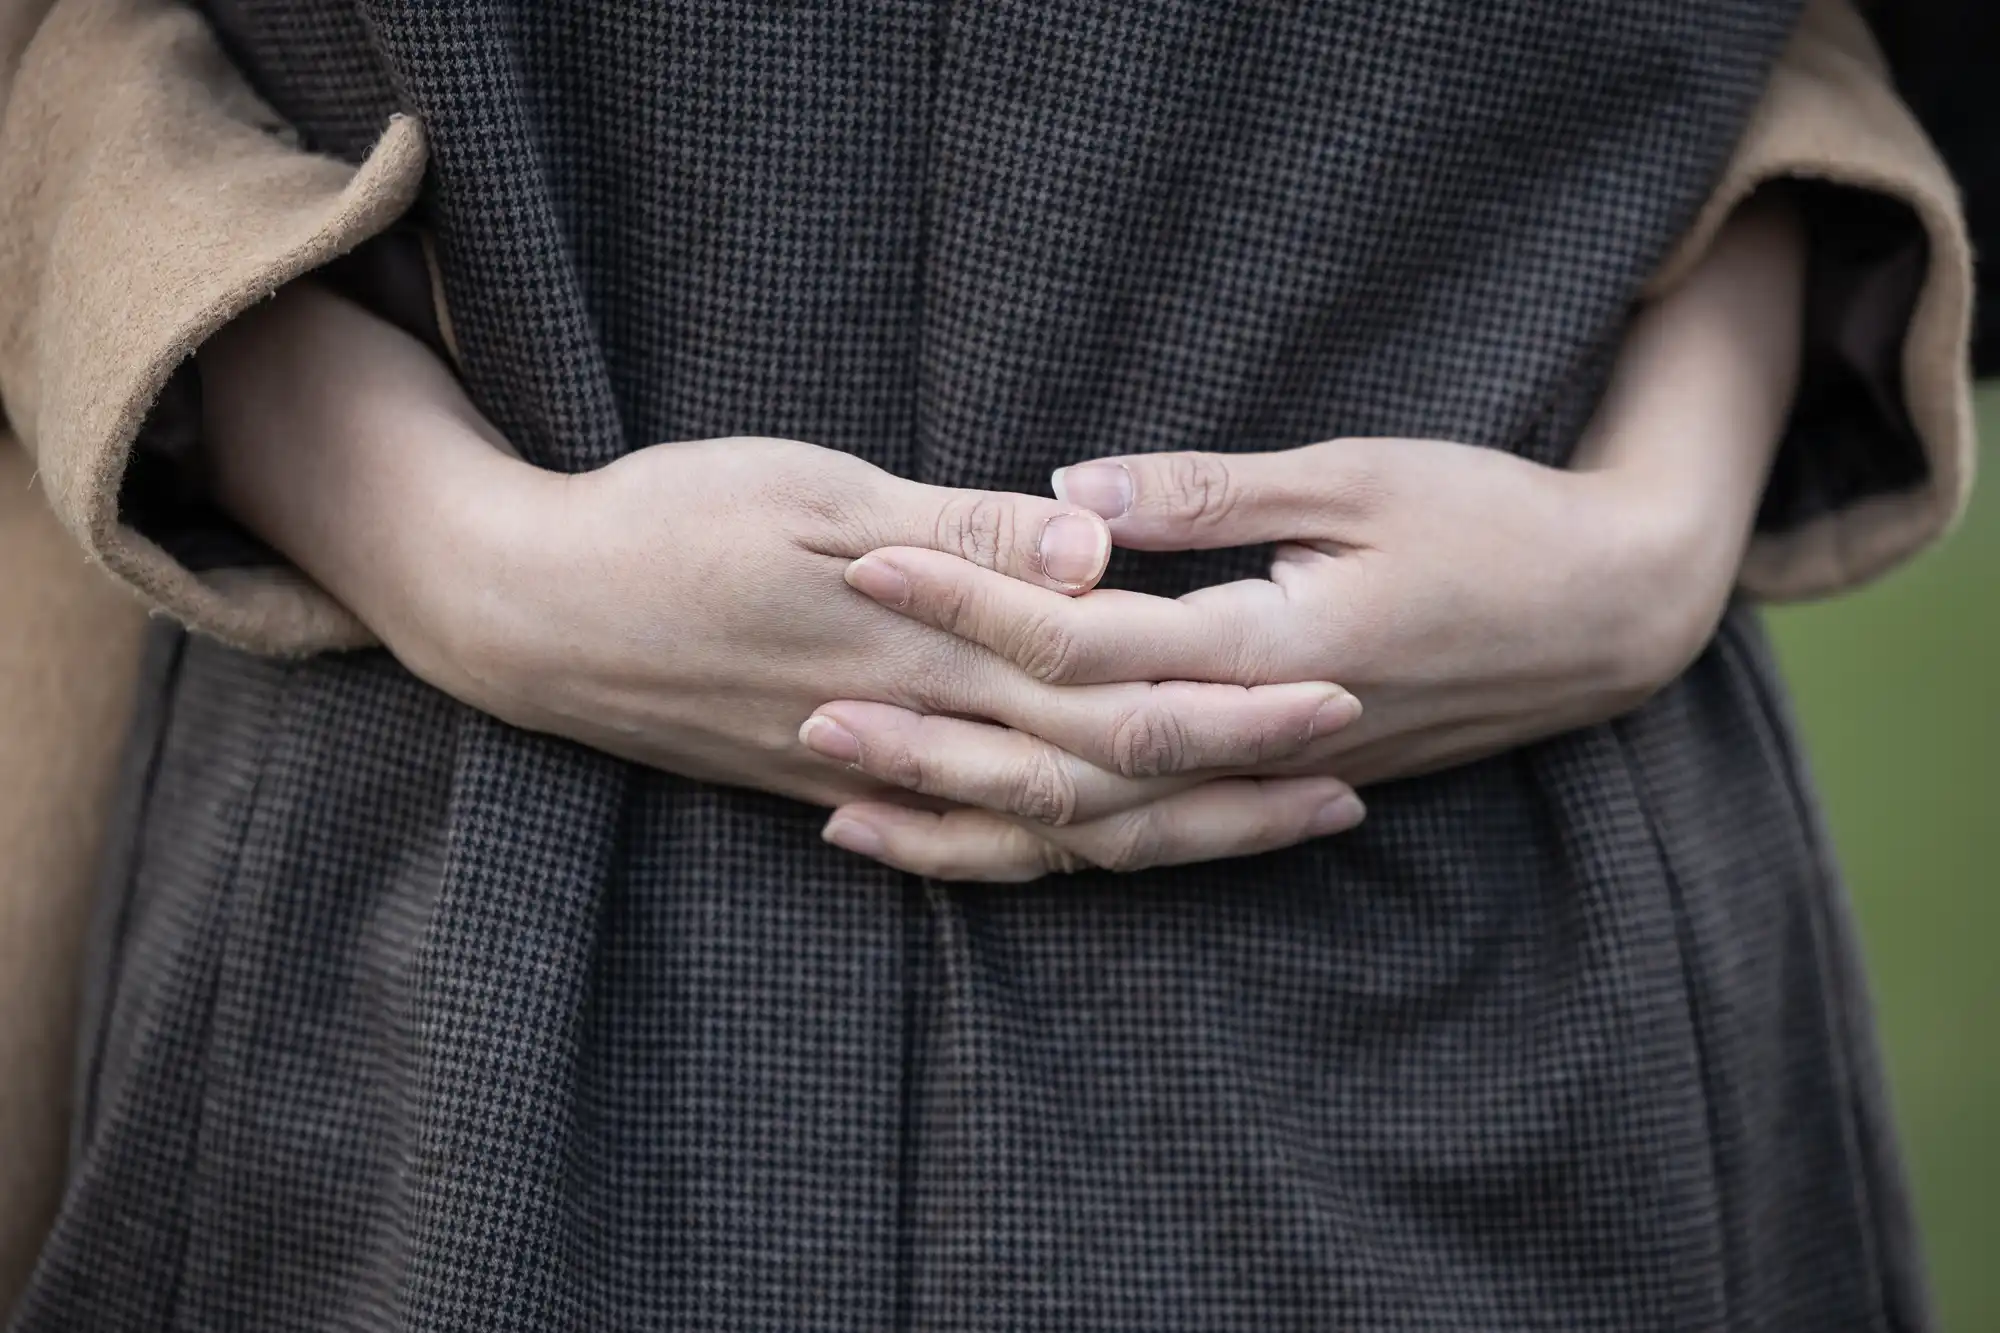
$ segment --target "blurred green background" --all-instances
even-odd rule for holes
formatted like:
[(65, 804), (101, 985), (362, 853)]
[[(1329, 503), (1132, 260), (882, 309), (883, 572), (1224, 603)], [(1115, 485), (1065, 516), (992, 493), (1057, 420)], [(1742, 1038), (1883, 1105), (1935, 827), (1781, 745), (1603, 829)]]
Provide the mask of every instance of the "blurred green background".
[(1981, 397), (1986, 479), (1961, 530), (1949, 543), (1875, 586), (1835, 602), (1770, 612), (1867, 947), (1879, 1017), (1944, 1333), (2000, 1333), (2000, 961), (2000, 638), (2000, 386)]

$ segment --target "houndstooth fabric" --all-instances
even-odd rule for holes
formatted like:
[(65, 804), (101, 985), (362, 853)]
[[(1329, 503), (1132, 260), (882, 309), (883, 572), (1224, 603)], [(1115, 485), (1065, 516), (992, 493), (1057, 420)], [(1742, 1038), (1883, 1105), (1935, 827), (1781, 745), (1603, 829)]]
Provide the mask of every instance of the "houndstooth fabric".
[[(374, 653), (275, 663), (159, 634), (104, 927), (75, 1180), (18, 1331), (183, 1329), (1172, 1330), (1912, 1330), (1926, 1322), (1851, 936), (1766, 651), (1741, 610), (1683, 679), (1627, 718), (1447, 773), (1375, 789), (1360, 831), (1254, 859), (996, 889), (917, 881), (824, 847), (816, 810), (646, 771), (475, 715)], [(1707, 194), (1794, 15), (1790, 0), (795, 0), (602, 0), (240, 0), (219, 9), (240, 60), (311, 140), (354, 156), (398, 107), (424, 117), (436, 152), (428, 209), (472, 392), (513, 440), (544, 465), (579, 470), (651, 442), (750, 433), (811, 439), (936, 482), (1039, 491), (1053, 466), (1110, 451), (1280, 448), (1345, 434), (1452, 437), (1558, 462), (1588, 413), (1632, 294)], [(1119, 581), (1168, 593), (1257, 571), (1255, 551), (1123, 561)]]

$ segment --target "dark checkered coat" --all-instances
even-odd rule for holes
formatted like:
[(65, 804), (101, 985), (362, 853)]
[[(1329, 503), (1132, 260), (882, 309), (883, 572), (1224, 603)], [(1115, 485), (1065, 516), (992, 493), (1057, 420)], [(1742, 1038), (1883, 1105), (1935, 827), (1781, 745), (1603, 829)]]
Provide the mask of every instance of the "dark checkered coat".
[[(1050, 1330), (1911, 1330), (1926, 1318), (1850, 928), (1763, 639), (1741, 609), (1683, 678), (1631, 716), (1448, 773), (1376, 789), (1360, 832), (1253, 859), (999, 889), (920, 881), (824, 847), (820, 811), (644, 770), (477, 715), (373, 652), (273, 662), (161, 632), (105, 911), (75, 1188), (18, 1325), (21, 1332), (293, 1329)], [(240, 62), (313, 144), (358, 157), (394, 109), (422, 116), (436, 155), (427, 204), (470, 386), (484, 410), (535, 461), (582, 470), (649, 442), (754, 433), (815, 440), (936, 483), (1039, 491), (1055, 465), (1122, 450), (1272, 450), (1341, 435), (1444, 436), (1560, 462), (1590, 410), (1633, 294), (1705, 197), (1795, 16), (1792, 0), (239, 0), (215, 7)], [(1884, 466), (1794, 437), (1766, 521), (1853, 498)], [(1167, 593), (1259, 571), (1256, 551), (1132, 559), (1114, 580)]]

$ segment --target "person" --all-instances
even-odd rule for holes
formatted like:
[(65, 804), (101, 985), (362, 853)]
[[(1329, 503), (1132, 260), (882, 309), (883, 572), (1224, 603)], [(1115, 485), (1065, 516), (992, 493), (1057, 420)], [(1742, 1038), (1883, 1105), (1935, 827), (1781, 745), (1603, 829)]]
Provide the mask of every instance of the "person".
[[(153, 0), (64, 0), (39, 31), (6, 117), (10, 208), (73, 229), (0, 249), (0, 288), (69, 297), (5, 343), (0, 387), (60, 514), (108, 568), (195, 630), (153, 633), (100, 915), (72, 1181), (15, 1327), (1363, 1328), (1922, 1327), (1923, 1296), (1839, 890), (1749, 600), (1836, 592), (1909, 556), (1946, 527), (1969, 482), (1968, 243), (1945, 169), (1887, 86), (1859, 17), (1833, 3), (1655, 0), (1482, 8), (1166, 4), (463, 6), (240, 0), (207, 8), (252, 98), (191, 12)], [(58, 54), (129, 22), (128, 90), (88, 123), (36, 113), (74, 71)], [(138, 289), (163, 315), (109, 360), (78, 355)], [(113, 182), (125, 209), (50, 211)], [(176, 182), (135, 217), (133, 182)], [(114, 235), (150, 264), (102, 265)]]

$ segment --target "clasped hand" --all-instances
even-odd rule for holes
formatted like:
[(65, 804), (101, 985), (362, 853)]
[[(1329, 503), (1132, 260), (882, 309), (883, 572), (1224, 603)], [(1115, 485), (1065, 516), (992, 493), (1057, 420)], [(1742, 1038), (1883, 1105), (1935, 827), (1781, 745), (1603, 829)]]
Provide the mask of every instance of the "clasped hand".
[[(1483, 448), (1431, 440), (1339, 440), (1263, 455), (1168, 454), (1093, 461), (1058, 473), (1055, 498), (925, 487), (830, 448), (761, 437), (653, 445), (588, 474), (562, 475), (523, 463), (427, 348), (308, 281), (236, 321), (202, 348), (204, 423), (218, 501), (356, 614), (411, 671), (477, 709), (671, 772), (833, 807), (828, 840), (904, 869), (941, 878), (1015, 880), (1087, 865), (1126, 869), (1255, 853), (1352, 828), (1363, 815), (1353, 787), (1454, 764), (1615, 714), (1673, 678), (1708, 639), (1730, 595), (1797, 376), (1802, 247), (1795, 221), (1777, 206), (1739, 214), (1690, 280), (1631, 322), (1609, 388), (1566, 471)], [(1112, 542), (1150, 551), (1275, 543), (1270, 575), (1167, 599), (1097, 588)]]
[[(1359, 711), (1349, 691), (1309, 676), (1255, 682), (1110, 672), (1072, 679), (1013, 659), (1042, 610), (996, 603), (988, 626), (996, 644), (944, 631), (842, 586), (868, 550), (934, 558), (940, 580), (971, 573), (1062, 606), (1101, 576), (1111, 545), (1106, 523), (1085, 507), (1031, 496), (919, 486), (838, 451), (766, 437), (652, 446), (589, 474), (565, 478), (501, 459), (505, 482), (479, 492), (515, 496), (508, 506), (480, 506), (487, 532), (537, 531), (537, 543), (477, 542), (491, 591), (468, 601), (459, 587), (406, 634), (380, 616), (390, 646), (432, 682), (506, 720), (689, 777), (894, 817), (927, 813), (958, 821), (960, 804), (1012, 811), (1050, 826), (1062, 857), (1134, 865), (1135, 827), (1149, 828), (1146, 860), (1208, 860), (1349, 828), (1361, 815), (1346, 781), (1307, 766), (1287, 775), (1264, 771), (1346, 725)], [(1041, 754), (1103, 779), (1062, 807), (1037, 803)], [(973, 878), (1019, 877), (1019, 860), (978, 854), (937, 862), (934, 873)], [(936, 745), (890, 746), (898, 717)], [(806, 725), (809, 713), (830, 696), (858, 701)], [(851, 716), (867, 741), (853, 749), (838, 719)], [(1249, 772), (1271, 780), (1212, 780)]]
[[(1169, 454), (1092, 462), (1056, 474), (1060, 496), (1103, 517), (1119, 545), (1154, 551), (1278, 543), (1268, 578), (1210, 587), (1173, 599), (1108, 589), (1070, 597), (933, 549), (893, 546), (873, 551), (847, 566), (846, 582), (879, 605), (991, 651), (1049, 687), (1074, 688), (1138, 681), (1200, 681), (1255, 687), (1292, 681), (1339, 681), (1366, 707), (1356, 722), (1320, 731), (1308, 744), (1221, 772), (1189, 773), (1171, 733), (1142, 748), (1147, 762), (1104, 765), (1043, 738), (990, 723), (863, 700), (832, 701), (817, 709), (800, 734), (809, 748), (883, 782), (954, 804), (929, 812), (874, 800), (845, 804), (828, 823), (829, 840), (913, 872), (948, 878), (1022, 879), (1087, 863), (1122, 869), (1269, 846), (1280, 840), (1259, 790), (1270, 782), (1316, 775), (1359, 786), (1459, 763), (1620, 713), (1682, 668), (1719, 613), (1734, 567), (1670, 572), (1671, 532), (1648, 533), (1616, 472), (1561, 472), (1489, 450), (1436, 441), (1343, 440), (1265, 455)], [(1347, 797), (1329, 830), (1359, 822), (1359, 802)], [(1649, 586), (1665, 599), (1646, 602), (1632, 593)]]
[[(1804, 237), (1788, 203), (1773, 196), (1739, 210), (1689, 279), (1631, 320), (1610, 382), (1566, 469), (1547, 468), (1496, 450), (1434, 440), (1339, 440), (1263, 455), (1173, 454), (1099, 460), (1057, 473), (1058, 496), (1103, 517), (1118, 544), (1149, 551), (1276, 543), (1270, 575), (1164, 599), (1109, 589), (1065, 596), (934, 551), (890, 545), (858, 557), (844, 572), (853, 588), (892, 612), (983, 648), (1049, 688), (1089, 688), (1116, 681), (1200, 681), (1263, 689), (1285, 681), (1339, 682), (1362, 703), (1359, 719), (1251, 763), (1201, 773), (1179, 763), (1105, 765), (1057, 740), (958, 715), (848, 697), (823, 703), (800, 732), (805, 745), (884, 783), (953, 803), (942, 811), (868, 799), (840, 806), (825, 829), (829, 840), (913, 872), (949, 878), (1022, 879), (1087, 863), (1119, 869), (1256, 851), (1352, 825), (1360, 803), (1339, 795), (1310, 830), (1285, 821), (1301, 782), (1318, 776), (1357, 786), (1434, 770), (1608, 718), (1637, 704), (1685, 669), (1711, 637), (1733, 590), (1799, 375)], [(1177, 757), (1185, 747), (1167, 732), (1146, 754)]]
[[(651, 445), (587, 474), (564, 475), (522, 462), (436, 358), (401, 332), (313, 284), (300, 284), (233, 325), (202, 350), (205, 421), (221, 503), (340, 599), (414, 674), (492, 716), (689, 778), (774, 793), (821, 806), (948, 811), (972, 791), (943, 796), (869, 772), (881, 753), (832, 764), (799, 742), (800, 726), (820, 703), (845, 698), (928, 717), (984, 720), (963, 760), (991, 775), (1029, 743), (1109, 774), (1197, 777), (1254, 770), (1302, 751), (1355, 716), (1354, 698), (1332, 682), (1058, 681), (1020, 667), (1006, 654), (882, 607), (842, 585), (842, 570), (872, 549), (920, 550), (1062, 602), (1099, 580), (1111, 547), (1107, 523), (1083, 506), (1035, 496), (924, 486), (835, 449), (762, 436)], [(1062, 852), (1129, 866), (1142, 842), (1117, 830), (1144, 825), (1148, 860), (1202, 859), (1273, 847), (1350, 826), (1359, 813), (1343, 780), (1309, 773), (1266, 780), (1214, 781), (1176, 795), (1177, 804), (1032, 813), (1073, 819)], [(971, 877), (1018, 877), (1017, 864), (970, 859), (944, 867)], [(839, 746), (825, 722), (812, 732), (822, 753)]]

